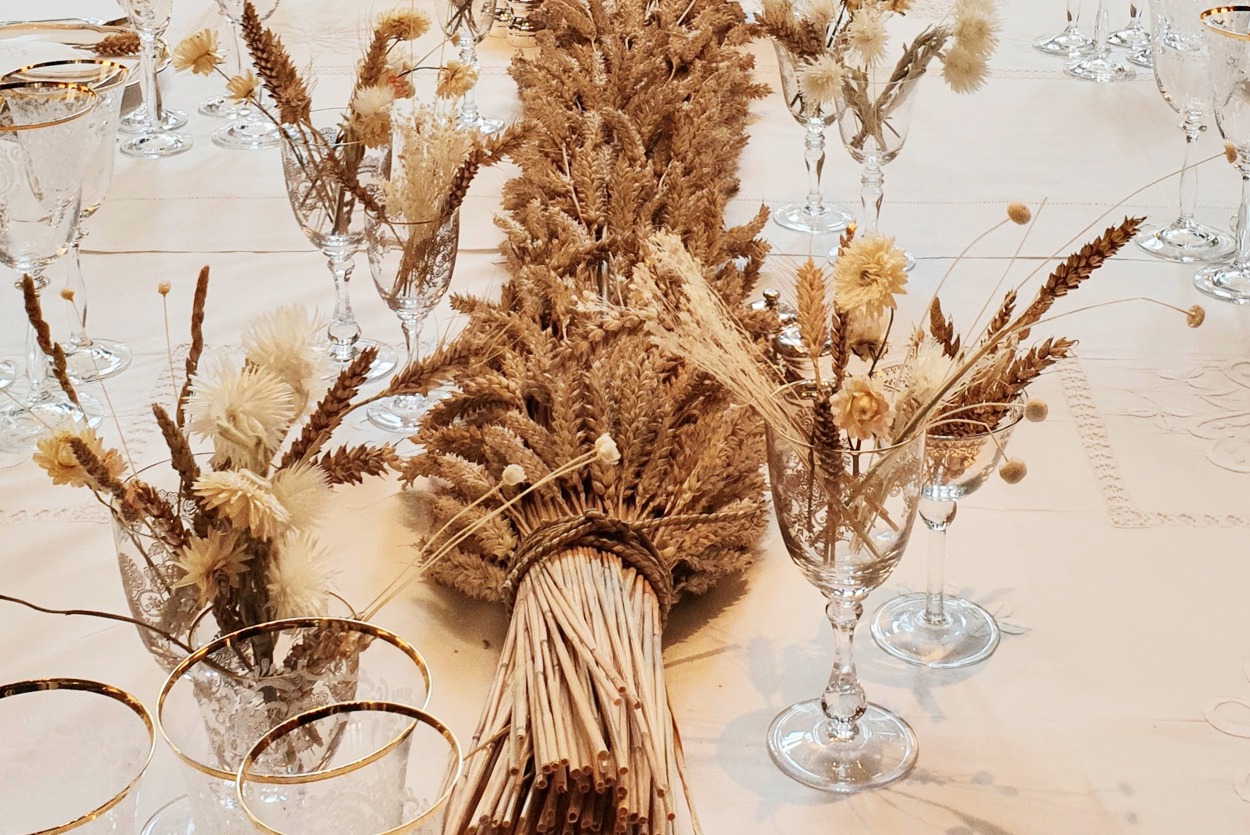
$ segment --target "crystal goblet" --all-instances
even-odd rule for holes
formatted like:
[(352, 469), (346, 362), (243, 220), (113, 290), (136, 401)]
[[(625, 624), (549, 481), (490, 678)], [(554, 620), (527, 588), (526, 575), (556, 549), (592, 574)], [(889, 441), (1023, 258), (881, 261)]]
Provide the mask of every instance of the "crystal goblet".
[(138, 784), (155, 750), (154, 722), (143, 704), (130, 694), (109, 685), (83, 679), (55, 678), (23, 681), (0, 685), (0, 804), (5, 832), (56, 833), (72, 832), (76, 835), (122, 835), (135, 832)]
[[(775, 718), (768, 732), (768, 752), (781, 770), (795, 780), (824, 791), (848, 793), (885, 785), (906, 775), (915, 762), (918, 747), (913, 732), (901, 718), (886, 709), (867, 702), (853, 661), (853, 638), (866, 596), (887, 578), (901, 556), (912, 528), (921, 484), (924, 433), (897, 446), (829, 453), (837, 459), (841, 474), (835, 485), (828, 485), (809, 448), (769, 430), (767, 438), (769, 475), (775, 511), (788, 553), (805, 577), (827, 597), (826, 612), (835, 633), (835, 667), (822, 697), (792, 705)], [(800, 384), (789, 391), (810, 393), (812, 386)]]
[[(976, 491), (986, 482), (1000, 462), (1010, 436), (1023, 417), (1023, 404), (1015, 401), (988, 431), (980, 424), (950, 419), (927, 437), (919, 514), (929, 531), (927, 592), (901, 595), (878, 607), (870, 627), (875, 641), (886, 652), (909, 663), (935, 668), (957, 668), (977, 663), (991, 655), (999, 643), (1000, 631), (992, 615), (977, 603), (944, 593), (944, 574), (947, 530), (956, 516), (957, 501)], [(963, 434), (954, 434), (962, 428), (970, 430)]]
[(351, 306), (349, 283), (354, 267), (354, 257), (365, 241), (366, 213), (359, 197), (326, 169), (327, 155), (334, 155), (339, 163), (355, 169), (359, 184), (367, 190), (375, 190), (389, 167), (390, 148), (367, 148), (359, 141), (345, 140), (340, 130), (344, 117), (343, 111), (313, 111), (313, 130), (301, 125), (287, 125), (281, 146), (285, 184), (292, 210), (303, 232), (324, 254), (335, 282), (336, 300), (333, 316), (327, 330), (328, 350), (331, 360), (331, 377), (335, 377), (368, 346), (377, 347), (378, 354), (369, 371), (369, 379), (378, 379), (395, 367), (395, 353), (389, 346), (361, 338), (361, 330)]
[(1080, 5), (1082, 0), (1066, 0), (1066, 24), (1064, 29), (1056, 35), (1039, 38), (1033, 44), (1036, 49), (1049, 55), (1070, 57), (1089, 50), (1092, 45), (1091, 39), (1079, 30)]
[(91, 120), (90, 136), (93, 146), (84, 174), (79, 222), (67, 262), (66, 289), (72, 294), (67, 303), (71, 336), (65, 348), (69, 374), (75, 383), (92, 382), (111, 377), (128, 367), (132, 359), (131, 348), (116, 340), (89, 337), (87, 330), (88, 297), (81, 267), (80, 242), (87, 234), (85, 223), (101, 206), (112, 180), (115, 158), (115, 144), (125, 86), (130, 75), (127, 68), (115, 62), (103, 59), (86, 58), (51, 61), (24, 67), (5, 76), (2, 81), (45, 81), (75, 83), (90, 87), (98, 95), (98, 104), (87, 118)]
[(1128, 26), (1110, 33), (1107, 39), (1108, 44), (1114, 47), (1123, 48), (1134, 53), (1149, 49), (1151, 34), (1143, 27), (1142, 20), (1143, 6), (1139, 4), (1138, 0), (1130, 0), (1129, 5), (1130, 16)]
[(1065, 71), (1068, 75), (1084, 80), (1103, 83), (1133, 79), (1135, 74), (1133, 70), (1113, 60), (1107, 38), (1108, 20), (1107, 0), (1099, 0), (1095, 20), (1095, 28), (1092, 49), (1087, 56), (1081, 57), (1066, 66)]
[[(370, 217), (366, 235), (371, 273), (380, 296), (400, 319), (406, 346), (406, 365), (410, 366), (416, 358), (421, 324), (448, 291), (456, 261), (459, 229), (459, 210), (443, 220), (413, 223), (395, 222)], [(413, 433), (419, 426), (421, 416), (429, 404), (429, 399), (418, 395), (396, 395), (374, 404), (367, 411), (370, 422), (388, 431)]]
[[(435, 10), (440, 26), (447, 37), (454, 42), (460, 52), (460, 61), (475, 71), (480, 68), (475, 48), (491, 30), (496, 9), (495, 0), (435, 0)], [(491, 134), (503, 129), (503, 120), (482, 116), (478, 109), (475, 96), (476, 83), (463, 95), (459, 107), (459, 117), (462, 125), (475, 127), (483, 133)]]
[[(852, 68), (854, 95), (843, 95), (838, 102), (836, 118), (843, 144), (854, 160), (862, 165), (860, 235), (879, 236), (879, 219), (883, 199), (884, 165), (895, 159), (902, 149), (908, 133), (916, 92), (923, 70), (896, 77), (891, 68), (874, 65), (865, 70)], [(914, 256), (905, 251), (907, 271), (914, 267)], [(829, 258), (836, 258), (835, 248)]]
[[(0, 250), (0, 263), (30, 278), (37, 292), (48, 284), (43, 271), (69, 250), (77, 228), (85, 166), (92, 149), (90, 116), (99, 98), (95, 92), (84, 85), (47, 82), (11, 82), (0, 85)], [(4, 443), (25, 444), (48, 428), (84, 418), (84, 412), (55, 387), (48, 385), (48, 362), (39, 347), (33, 327), (27, 329), (27, 393), (24, 399), (0, 410), (0, 417), (5, 418)]]
[(128, 156), (157, 159), (183, 153), (192, 147), (192, 139), (165, 127), (164, 113), (157, 85), (158, 40), (169, 24), (173, 0), (120, 0), (139, 37), (140, 45), (141, 85), (146, 125), (142, 132), (122, 143), (120, 150)]
[[(230, 123), (214, 132), (212, 142), (220, 147), (233, 150), (259, 150), (276, 147), (280, 141), (280, 133), (276, 124), (246, 102), (235, 104), (226, 96), (204, 102), (200, 109), (203, 113), (206, 107), (215, 112), (208, 114), (232, 119)], [(233, 39), (237, 70), (236, 74), (241, 75), (248, 67), (241, 44), (241, 25), (243, 14), (244, 0), (217, 0), (217, 5), (230, 24)], [(251, 0), (259, 20), (265, 21), (278, 9), (280, 0)], [(217, 101), (224, 101), (226, 106), (218, 106)]]
[(798, 68), (794, 58), (788, 50), (780, 44), (775, 44), (781, 81), (782, 94), (791, 113), (797, 122), (806, 128), (804, 159), (808, 176), (808, 194), (804, 201), (784, 204), (773, 211), (772, 218), (777, 224), (792, 230), (814, 234), (836, 233), (846, 228), (854, 219), (850, 212), (841, 207), (825, 202), (822, 195), (821, 177), (825, 160), (825, 129), (838, 118), (834, 103), (821, 104), (804, 96), (797, 79)]
[(1209, 77), (1214, 98), (1214, 112), (1221, 136), (1236, 148), (1237, 166), (1242, 176), (1242, 194), (1235, 225), (1236, 250), (1231, 263), (1203, 268), (1194, 275), (1193, 281), (1198, 290), (1212, 297), (1239, 304), (1250, 304), (1250, 5), (1239, 5), (1207, 9), (1200, 14), (1209, 51)]
[(1164, 99), (1183, 119), (1180, 125), (1186, 137), (1184, 164), (1180, 176), (1180, 206), (1178, 219), (1165, 226), (1155, 225), (1144, 227), (1134, 239), (1138, 246), (1159, 258), (1176, 262), (1215, 261), (1223, 259), (1232, 253), (1235, 243), (1229, 234), (1195, 221), (1193, 217), (1197, 199), (1197, 172), (1193, 169), (1195, 148), (1211, 108), (1211, 92), (1208, 77), (1208, 56), (1199, 15), (1210, 0), (1153, 0), (1151, 51), (1155, 54), (1154, 73), (1158, 88)]

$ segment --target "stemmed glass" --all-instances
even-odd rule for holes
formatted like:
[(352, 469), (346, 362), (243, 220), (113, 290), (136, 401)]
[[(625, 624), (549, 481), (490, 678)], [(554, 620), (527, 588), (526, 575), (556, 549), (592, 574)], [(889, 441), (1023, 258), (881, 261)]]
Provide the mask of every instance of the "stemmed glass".
[[(892, 68), (873, 65), (865, 71), (853, 70), (854, 77), (848, 84), (854, 91), (839, 97), (836, 116), (843, 145), (855, 161), (863, 165), (861, 180), (861, 212), (859, 234), (872, 236), (879, 235), (879, 220), (883, 196), (883, 166), (897, 157), (907, 137), (916, 90), (924, 69), (897, 78)], [(905, 252), (908, 271), (916, 262), (910, 252)], [(836, 258), (836, 247), (829, 255)]]
[(162, 158), (188, 151), (192, 145), (190, 137), (172, 131), (164, 126), (156, 75), (157, 41), (169, 24), (173, 0), (121, 0), (140, 41), (140, 54), (142, 95), (146, 118), (146, 127), (141, 133), (122, 143), (121, 152), (130, 156), (144, 158)]
[(1206, 9), (1200, 15), (1209, 52), (1208, 74), (1214, 97), (1214, 112), (1221, 136), (1237, 150), (1237, 165), (1242, 177), (1242, 196), (1235, 225), (1236, 251), (1231, 263), (1207, 267), (1198, 271), (1192, 279), (1201, 292), (1219, 299), (1240, 304), (1250, 304), (1250, 42), (1250, 4)]
[[(97, 102), (97, 93), (83, 85), (46, 82), (13, 82), (0, 84), (0, 227), (0, 263), (31, 278), (37, 292), (48, 284), (43, 271), (69, 250), (77, 228), (84, 169), (92, 150), (90, 115)], [(33, 327), (28, 329), (26, 359), (29, 390), (23, 400), (0, 410), (8, 441), (24, 443), (48, 428), (70, 420), (81, 420), (85, 414), (62, 393), (47, 385), (48, 363), (39, 347)]]
[[(826, 611), (835, 633), (835, 666), (822, 698), (794, 704), (775, 718), (768, 731), (768, 751), (780, 769), (795, 780), (824, 791), (849, 793), (884, 785), (905, 776), (916, 760), (917, 742), (909, 726), (893, 712), (867, 702), (853, 662), (853, 638), (866, 596), (886, 579), (902, 555), (914, 520), (923, 458), (924, 433), (896, 447), (829, 453), (839, 457), (845, 484), (832, 496), (814, 471), (811, 449), (770, 430), (767, 436), (768, 462), (774, 507), (787, 551), (802, 573), (827, 599)], [(810, 384), (798, 384), (791, 392), (810, 391)]]
[[(441, 222), (407, 223), (370, 218), (366, 233), (371, 274), (381, 297), (399, 317), (404, 335), (407, 354), (406, 365), (411, 365), (416, 357), (421, 324), (448, 291), (455, 265), (458, 244), (459, 214), (458, 210)], [(414, 395), (396, 395), (374, 404), (367, 410), (371, 423), (389, 431), (411, 433), (419, 428), (421, 416), (429, 403), (429, 399)]]
[(813, 234), (835, 233), (846, 228), (855, 218), (843, 208), (823, 201), (821, 188), (821, 176), (825, 159), (825, 129), (837, 119), (837, 110), (833, 101), (823, 104), (804, 96), (797, 79), (798, 70), (794, 58), (786, 48), (775, 43), (780, 73), (782, 92), (792, 116), (806, 129), (804, 158), (808, 175), (808, 193), (805, 201), (789, 203), (775, 209), (772, 214), (773, 221), (788, 229)]
[(1127, 49), (1131, 52), (1137, 52), (1148, 49), (1151, 36), (1144, 28), (1141, 20), (1144, 7), (1136, 0), (1130, 0), (1129, 6), (1130, 18), (1127, 26), (1109, 34), (1107, 40), (1111, 46)]
[(1067, 65), (1064, 69), (1066, 73), (1079, 79), (1101, 83), (1126, 80), (1133, 78), (1134, 74), (1133, 70), (1112, 60), (1107, 37), (1108, 19), (1107, 0), (1099, 0), (1097, 8), (1092, 52)]
[[(230, 118), (231, 123), (214, 132), (212, 141), (220, 147), (236, 150), (257, 150), (276, 147), (281, 139), (276, 125), (247, 103), (235, 104), (227, 98), (222, 97), (204, 103), (200, 109), (203, 113), (208, 106), (213, 112), (208, 115)], [(237, 69), (236, 74), (242, 74), (245, 69), (244, 51), (241, 45), (241, 24), (244, 0), (217, 0), (217, 5), (230, 24), (233, 37)], [(261, 22), (267, 19), (278, 9), (280, 0), (251, 0)], [(224, 101), (225, 107), (217, 106), (219, 100)]]
[(1155, 256), (1170, 261), (1187, 262), (1220, 260), (1231, 254), (1235, 246), (1232, 236), (1219, 230), (1196, 222), (1193, 217), (1197, 196), (1197, 173), (1193, 168), (1195, 147), (1210, 109), (1211, 93), (1208, 77), (1208, 55), (1203, 38), (1200, 14), (1210, 0), (1154, 0), (1152, 22), (1154, 35), (1150, 46), (1155, 55), (1154, 75), (1164, 100), (1184, 118), (1180, 126), (1186, 137), (1184, 165), (1180, 175), (1180, 216), (1169, 225), (1144, 227), (1134, 239), (1138, 246)]
[(5, 76), (3, 80), (46, 81), (84, 84), (94, 90), (98, 97), (98, 103), (89, 116), (92, 150), (84, 174), (79, 222), (67, 263), (66, 288), (73, 293), (68, 306), (71, 335), (66, 347), (68, 370), (74, 382), (93, 382), (113, 376), (128, 367), (132, 358), (131, 349), (123, 343), (113, 340), (89, 337), (86, 328), (88, 305), (80, 258), (80, 243), (87, 233), (84, 223), (99, 209), (107, 193), (113, 175), (115, 156), (115, 142), (124, 92), (129, 75), (127, 68), (115, 62), (102, 59), (68, 59), (47, 62), (22, 68)]
[(946, 534), (957, 512), (957, 501), (976, 491), (987, 481), (999, 463), (1009, 438), (1023, 416), (1023, 405), (1017, 401), (1006, 412), (992, 431), (975, 431), (977, 426), (951, 419), (948, 428), (972, 427), (974, 431), (967, 434), (928, 434), (919, 514), (929, 531), (927, 591), (898, 596), (879, 607), (870, 625), (873, 638), (886, 652), (909, 663), (935, 668), (958, 668), (976, 663), (990, 656), (999, 644), (1000, 631), (992, 615), (974, 602), (944, 594), (944, 571), (946, 555)]
[(1049, 55), (1068, 57), (1073, 56), (1088, 50), (1092, 45), (1091, 39), (1079, 30), (1080, 5), (1082, 0), (1066, 0), (1066, 27), (1056, 35), (1038, 39), (1033, 44), (1036, 49)]
[[(434, 5), (439, 23), (444, 33), (459, 49), (461, 62), (476, 71), (479, 66), (475, 46), (482, 41), (491, 30), (495, 12), (495, 0), (436, 0)], [(462, 125), (474, 127), (486, 134), (491, 134), (503, 129), (503, 120), (482, 116), (479, 111), (475, 99), (476, 82), (463, 96), (459, 106), (459, 117)]]
[(315, 131), (296, 125), (288, 126), (285, 139), (281, 144), (285, 185), (295, 217), (306, 237), (318, 247), (326, 257), (335, 282), (336, 298), (334, 313), (327, 330), (328, 350), (333, 366), (330, 375), (335, 376), (367, 346), (377, 347), (378, 355), (370, 369), (369, 379), (377, 379), (395, 367), (395, 352), (386, 345), (361, 338), (361, 330), (351, 306), (349, 284), (354, 266), (354, 257), (365, 241), (366, 212), (359, 199), (335, 178), (328, 176), (324, 164), (325, 154), (335, 154), (341, 161), (348, 155), (360, 158), (357, 177), (366, 188), (376, 185), (389, 166), (390, 148), (365, 148), (363, 143), (342, 141), (339, 127), (345, 117), (341, 111), (327, 110), (312, 113)]

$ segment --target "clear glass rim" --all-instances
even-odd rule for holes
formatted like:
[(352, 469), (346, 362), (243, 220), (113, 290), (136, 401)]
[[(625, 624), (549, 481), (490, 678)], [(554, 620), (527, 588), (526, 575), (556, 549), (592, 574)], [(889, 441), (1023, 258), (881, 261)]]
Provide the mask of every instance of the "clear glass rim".
[(1244, 41), (1250, 41), (1250, 31), (1241, 32), (1228, 29), (1223, 25), (1223, 21), (1211, 19), (1217, 16), (1229, 13), (1250, 13), (1250, 5), (1230, 5), (1210, 8), (1201, 12), (1199, 17), (1203, 24), (1210, 31), (1228, 37)]
[[(1027, 398), (1024, 392), (1020, 392), (1010, 402), (1008, 414), (1009, 421), (1001, 422), (991, 429), (963, 435), (949, 435), (937, 433), (928, 433), (928, 438), (937, 441), (951, 441), (970, 440), (997, 436), (1016, 427), (1024, 419), (1024, 409)], [(939, 413), (935, 422), (944, 423), (973, 423), (973, 421), (956, 417), (943, 419)]]
[(98, 101), (97, 93), (86, 85), (74, 83), (35, 81), (0, 82), (0, 95), (9, 90), (32, 89), (59, 89), (67, 92), (71, 90), (83, 95), (85, 104), (79, 111), (57, 119), (40, 122), (29, 125), (0, 125), (0, 133), (14, 133), (51, 127), (69, 123), (90, 113)]
[(34, 835), (59, 835), (73, 830), (99, 818), (122, 802), (138, 784), (150, 764), (156, 745), (156, 733), (152, 716), (142, 702), (128, 692), (107, 684), (87, 679), (67, 678), (47, 678), (21, 681), (0, 686), (0, 699), (32, 693), (62, 690), (69, 690), (95, 694), (109, 698), (126, 706), (143, 722), (149, 737), (148, 749), (142, 763), (131, 780), (109, 800), (86, 813), (66, 823), (42, 830)]
[[(424, 710), (428, 705), (432, 692), (431, 674), (427, 663), (414, 646), (396, 634), (368, 622), (353, 619), (328, 617), (305, 617), (282, 619), (247, 627), (217, 638), (191, 653), (172, 670), (162, 687), (157, 699), (156, 726), (162, 739), (180, 760), (201, 774), (228, 782), (236, 782), (238, 772), (228, 772), (200, 762), (182, 750), (168, 735), (164, 722), (164, 709), (170, 693), (187, 672), (201, 663), (212, 664), (208, 657), (231, 644), (261, 635), (291, 630), (322, 628), (332, 626), (376, 638), (400, 650), (415, 664), (425, 684), (425, 694), (419, 709)], [(292, 785), (309, 782), (309, 777), (315, 774), (315, 779), (327, 779), (354, 771), (380, 758), (403, 742), (413, 731), (411, 726), (404, 732), (361, 760), (331, 769), (298, 775), (257, 775), (254, 782), (277, 785)]]
[[(0, 83), (15, 82), (41, 82), (79, 84), (99, 93), (107, 93), (125, 85), (129, 79), (130, 71), (126, 66), (111, 60), (100, 58), (77, 58), (47, 61), (23, 66), (0, 77)], [(86, 66), (90, 64), (99, 68), (96, 79), (61, 79), (49, 77), (29, 77), (34, 71), (60, 67)]]
[(429, 808), (412, 819), (375, 835), (396, 835), (409, 832), (416, 826), (439, 812), (458, 782), (463, 769), (463, 753), (457, 737), (444, 723), (423, 709), (395, 702), (358, 700), (331, 704), (301, 713), (284, 721), (270, 730), (257, 741), (245, 756), (235, 777), (236, 794), (241, 808), (252, 824), (267, 835), (295, 835), (271, 828), (258, 819), (250, 808), (243, 790), (246, 782), (268, 783), (270, 779), (263, 775), (249, 776), (251, 768), (259, 757), (278, 739), (294, 731), (331, 716), (354, 712), (389, 713), (405, 716), (413, 720), (393, 745), (341, 768), (290, 778), (294, 783), (307, 784), (354, 772), (378, 760), (411, 735), (418, 725), (424, 724), (430, 726), (448, 742), (455, 767), (446, 779), (444, 787), (437, 798), (431, 802)]

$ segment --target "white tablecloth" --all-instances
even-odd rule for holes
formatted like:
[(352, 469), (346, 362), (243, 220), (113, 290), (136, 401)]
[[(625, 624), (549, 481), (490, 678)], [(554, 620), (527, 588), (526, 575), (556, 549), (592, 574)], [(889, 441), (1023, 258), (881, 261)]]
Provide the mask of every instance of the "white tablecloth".
[[(775, 530), (761, 543), (759, 563), (746, 575), (676, 609), (667, 632), (668, 678), (706, 833), (872, 832), (1019, 835), (1061, 832), (1154, 834), (1250, 832), (1249, 794), (1250, 739), (1220, 734), (1203, 710), (1218, 697), (1250, 698), (1247, 592), (1250, 585), (1250, 311), (1202, 299), (1188, 282), (1191, 268), (1155, 261), (1129, 247), (1068, 305), (1145, 295), (1182, 307), (1207, 304), (1207, 324), (1190, 332), (1179, 314), (1139, 302), (1062, 320), (1055, 332), (1080, 338), (1079, 356), (1034, 386), (1052, 407), (1048, 422), (1022, 427), (1011, 443), (1031, 472), (1017, 487), (994, 480), (964, 504), (950, 536), (949, 586), (996, 611), (1008, 634), (989, 662), (957, 672), (925, 671), (890, 660), (861, 630), (857, 659), (870, 698), (903, 714), (920, 738), (920, 762), (910, 778), (890, 789), (848, 798), (829, 797), (788, 781), (768, 760), (763, 732), (784, 705), (819, 694), (828, 673), (832, 644), (818, 594), (791, 566)], [(957, 97), (932, 76), (921, 91), (906, 149), (888, 168), (882, 226), (918, 257), (909, 292), (912, 317), (955, 256), (1014, 200), (1046, 206), (1014, 265), (1021, 229), (1001, 229), (973, 248), (943, 292), (959, 323), (969, 321), (1005, 269), (1017, 280), (1127, 211), (1173, 218), (1177, 180), (1149, 187), (1100, 220), (1119, 199), (1180, 166), (1182, 136), (1148, 73), (1113, 87), (1077, 82), (1027, 44), (1062, 23), (1061, 0), (1005, 0), (1003, 37), (988, 86), (978, 95)], [(193, 151), (159, 163), (119, 158), (115, 183), (84, 247), (93, 334), (126, 340), (137, 349), (134, 366), (107, 386), (135, 456), (155, 461), (160, 449), (145, 408), (168, 384), (157, 282), (168, 280), (173, 341), (181, 342), (197, 268), (213, 267), (205, 333), (214, 345), (234, 342), (248, 316), (281, 303), (304, 302), (329, 311), (332, 287), (322, 259), (299, 233), (286, 202), (276, 152), (226, 152), (208, 141), (214, 122), (192, 115)], [(52, 606), (124, 610), (107, 519), (86, 493), (54, 487), (30, 461), (9, 459), (0, 470), (0, 590)], [(379, 614), (378, 621), (414, 641), (431, 661), (436, 681), (431, 708), (467, 740), (487, 690), (506, 623), (503, 611), (420, 585)], [(44, 615), (0, 606), (0, 680), (59, 675), (100, 677), (153, 702), (162, 677), (128, 626)], [(369, 599), (411, 550), (404, 501), (391, 481), (341, 491), (324, 536), (340, 563), (339, 586), (349, 599)], [(315, 73), (317, 105), (342, 105), (372, 3), (286, 0), (273, 23)], [(731, 222), (805, 192), (800, 133), (776, 94), (758, 103)], [(457, 291), (490, 294), (502, 280), (491, 219), (507, 169), (475, 182), (463, 217)], [(1200, 220), (1225, 226), (1239, 193), (1235, 171), (1218, 158), (1200, 167)], [(517, 112), (504, 42), (491, 38), (483, 46), (482, 110), (501, 117)], [(0, 19), (117, 14), (108, 0), (0, 0)], [(399, 324), (375, 295), (362, 258), (352, 294), (366, 333), (399, 342)], [(781, 286), (794, 260), (833, 245), (767, 226), (774, 248), (766, 283)], [(169, 752), (161, 752), (142, 786), (144, 815), (180, 793), (181, 776)], [(826, 191), (840, 202), (857, 205), (857, 170), (831, 135)], [(924, 583), (923, 535), (866, 609)], [(17, 293), (0, 292), (0, 356), (19, 356), (23, 330)], [(167, 79), (167, 102), (190, 112), (219, 86), (210, 78), (178, 76)], [(171, 39), (220, 20), (207, 0), (178, 0)], [(771, 46), (755, 46), (760, 79), (776, 80)], [(1220, 153), (1213, 129), (1200, 142), (1205, 155)], [(1112, 24), (1123, 24), (1128, 3), (1114, 2)], [(444, 306), (435, 316), (438, 330), (455, 326)], [(381, 439), (358, 422), (350, 432)]]

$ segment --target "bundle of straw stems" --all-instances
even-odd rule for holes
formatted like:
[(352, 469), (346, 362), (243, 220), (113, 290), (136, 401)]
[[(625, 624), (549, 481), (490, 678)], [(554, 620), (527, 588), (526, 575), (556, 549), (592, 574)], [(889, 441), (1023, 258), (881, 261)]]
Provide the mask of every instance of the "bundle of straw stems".
[(576, 545), (534, 566), (521, 581), (497, 676), (466, 764), (465, 775), (453, 795), (443, 832), (488, 835), (495, 833), (627, 833), (633, 835), (675, 832), (676, 798), (667, 780), (679, 773), (674, 728), (665, 691), (661, 652), (662, 620), (660, 603), (647, 581), (613, 555)]

